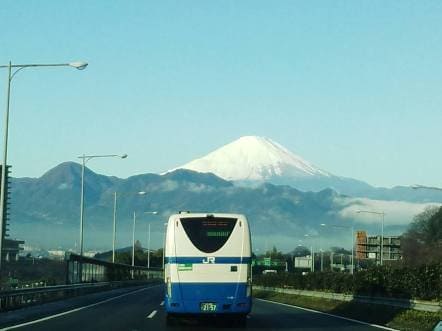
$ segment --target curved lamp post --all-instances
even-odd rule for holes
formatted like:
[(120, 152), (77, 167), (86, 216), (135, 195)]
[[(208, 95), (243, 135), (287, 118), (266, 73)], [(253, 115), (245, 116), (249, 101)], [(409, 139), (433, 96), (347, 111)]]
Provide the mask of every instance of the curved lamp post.
[(442, 188), (438, 187), (428, 186), (415, 184), (410, 187), (413, 189), (424, 189), (431, 190), (442, 191)]
[(115, 255), (116, 235), (116, 223), (117, 205), (117, 193), (119, 196), (126, 195), (145, 195), (148, 193), (144, 191), (143, 191), (127, 193), (119, 193), (115, 191), (114, 194), (114, 199), (113, 218), (113, 227), (112, 246), (112, 263), (115, 263)]
[(81, 183), (81, 188), (80, 211), (80, 256), (83, 256), (83, 240), (84, 218), (84, 176), (85, 166), (88, 161), (94, 158), (110, 158), (114, 157), (123, 159), (127, 158), (127, 154), (119, 155), (112, 154), (110, 155), (85, 155), (83, 154), (82, 156), (78, 156), (78, 158), (82, 159)]
[[(133, 222), (132, 241), (132, 267), (136, 266), (135, 265), (135, 237), (136, 219), (136, 213), (134, 210), (133, 215)], [(157, 214), (157, 212), (155, 211), (153, 212), (145, 212), (143, 213), (150, 214)], [(150, 223), (149, 226), (149, 241), (148, 245), (150, 246)], [(150, 259), (149, 249), (148, 247), (148, 264), (150, 264), (149, 257)], [(134, 277), (134, 269), (132, 269), (132, 280)]]
[(352, 242), (351, 255), (351, 274), (354, 274), (354, 226), (333, 225), (330, 225), (323, 223), (322, 222), (321, 226), (325, 227), (327, 226), (335, 228), (350, 229), (351, 231)]
[[(312, 273), (313, 271), (314, 273), (315, 269), (314, 263), (315, 265), (314, 255), (315, 253), (313, 248), (313, 244), (311, 241), (311, 245), (310, 249), (312, 262), (310, 268)], [(312, 239), (312, 237), (317, 237), (317, 235), (313, 236), (309, 234), (304, 234), (304, 237), (307, 238)]]
[[(150, 268), (150, 246), (151, 232), (150, 221), (148, 224), (148, 239), (147, 248), (148, 252), (147, 267)], [(146, 214), (156, 215), (159, 213), (156, 211), (147, 211), (143, 213)]]
[(162, 264), (163, 272), (166, 272), (164, 271), (165, 265), (165, 254), (166, 244), (167, 228), (168, 224), (167, 222), (162, 225), (164, 225), (164, 229), (163, 244), (162, 260)]
[(5, 201), (5, 188), (7, 159), (8, 135), (9, 115), (11, 82), (12, 80), (18, 72), (26, 68), (35, 67), (56, 67), (67, 66), (82, 70), (86, 68), (88, 64), (87, 62), (77, 62), (53, 64), (12, 64), (10, 61), (8, 65), (0, 65), (0, 68), (7, 68), (8, 72), (7, 82), (6, 101), (6, 107), (4, 121), (4, 129), (3, 160), (1, 174), (0, 204), (0, 271), (1, 269), (3, 246), (3, 240), (4, 234), (3, 232), (5, 220), (4, 217)]

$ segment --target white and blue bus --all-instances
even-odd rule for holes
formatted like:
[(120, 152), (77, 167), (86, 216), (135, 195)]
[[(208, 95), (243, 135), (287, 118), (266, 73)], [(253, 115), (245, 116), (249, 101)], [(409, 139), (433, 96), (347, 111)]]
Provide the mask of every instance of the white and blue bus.
[(251, 310), (251, 244), (250, 231), (245, 215), (217, 213), (212, 214), (200, 213), (180, 213), (169, 217), (166, 234), (165, 247), (165, 308), (168, 316), (183, 314), (231, 314), (243, 321)]

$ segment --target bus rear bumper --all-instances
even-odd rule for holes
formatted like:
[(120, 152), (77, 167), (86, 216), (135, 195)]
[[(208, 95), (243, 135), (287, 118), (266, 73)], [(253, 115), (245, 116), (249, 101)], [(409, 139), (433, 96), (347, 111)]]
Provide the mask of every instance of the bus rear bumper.
[(208, 302), (212, 303), (216, 305), (216, 309), (210, 312), (206, 312), (201, 310), (201, 306), (202, 302), (199, 300), (187, 300), (179, 301), (169, 300), (166, 296), (164, 305), (167, 313), (178, 314), (195, 314), (208, 315), (231, 314), (242, 314), (244, 315), (250, 313), (251, 309), (251, 298), (238, 298), (235, 300), (206, 300), (203, 302)]
[[(169, 290), (166, 285), (165, 306), (166, 312), (174, 314), (203, 314), (207, 315), (220, 314), (247, 314), (251, 311), (252, 299), (247, 290), (247, 283), (171, 283)], [(202, 307), (203, 304), (209, 305), (209, 309), (203, 310)]]

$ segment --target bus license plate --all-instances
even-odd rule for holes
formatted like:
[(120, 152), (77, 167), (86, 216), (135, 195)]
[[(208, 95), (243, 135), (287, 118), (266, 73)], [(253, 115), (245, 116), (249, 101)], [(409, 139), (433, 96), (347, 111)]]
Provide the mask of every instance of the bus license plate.
[(204, 312), (215, 312), (216, 310), (216, 304), (214, 303), (201, 303), (200, 306), (201, 311)]

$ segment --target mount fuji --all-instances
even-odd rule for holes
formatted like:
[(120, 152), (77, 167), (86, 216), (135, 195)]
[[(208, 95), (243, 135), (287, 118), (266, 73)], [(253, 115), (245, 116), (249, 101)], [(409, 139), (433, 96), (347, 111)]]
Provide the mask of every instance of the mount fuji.
[(201, 158), (192, 161), (178, 168), (179, 169), (185, 169), (205, 173), (210, 172), (224, 179), (232, 181), (270, 181), (274, 178), (282, 177), (293, 178), (324, 177), (331, 177), (331, 174), (316, 167), (307, 161), (296, 155), (281, 145), (268, 138), (255, 136), (245, 136), (216, 150)]
[(310, 163), (278, 143), (268, 138), (257, 136), (244, 136), (224, 146), (223, 146), (204, 156), (169, 171), (166, 173), (179, 169), (191, 170), (201, 173), (211, 173), (223, 179), (234, 182), (239, 185), (256, 185), (266, 182), (278, 185), (288, 185), (303, 191), (319, 191), (330, 188), (341, 194), (352, 196), (383, 200), (393, 200), (415, 202), (436, 202), (442, 199), (442, 192), (435, 192), (424, 190), (414, 190), (409, 187), (399, 186), (391, 188), (374, 187), (362, 181), (356, 179), (335, 175)]
[(254, 136), (244, 136), (202, 157), (171, 170), (184, 169), (204, 173), (212, 173), (221, 178), (241, 184), (255, 184), (265, 182), (282, 185), (289, 185), (302, 190), (319, 191), (327, 188), (331, 188), (341, 193), (351, 195), (358, 195), (362, 192), (374, 189), (369, 184), (354, 179), (337, 176), (318, 167), (300, 157), (278, 143), (266, 137)]

